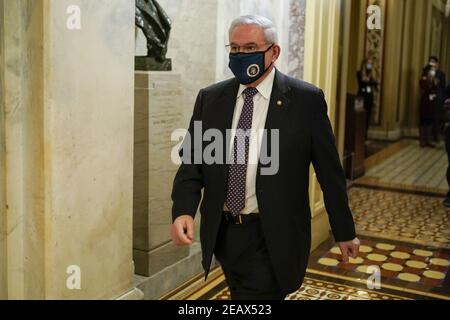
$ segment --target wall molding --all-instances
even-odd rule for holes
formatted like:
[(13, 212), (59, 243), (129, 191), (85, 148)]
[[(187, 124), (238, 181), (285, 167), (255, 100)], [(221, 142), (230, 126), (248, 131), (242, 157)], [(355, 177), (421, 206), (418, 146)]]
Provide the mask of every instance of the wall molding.
[(403, 138), (415, 138), (419, 137), (419, 133), (418, 128), (405, 128), (403, 129), (399, 129), (387, 131), (379, 129), (370, 129), (369, 132), (369, 139), (377, 140), (392, 141), (397, 141)]

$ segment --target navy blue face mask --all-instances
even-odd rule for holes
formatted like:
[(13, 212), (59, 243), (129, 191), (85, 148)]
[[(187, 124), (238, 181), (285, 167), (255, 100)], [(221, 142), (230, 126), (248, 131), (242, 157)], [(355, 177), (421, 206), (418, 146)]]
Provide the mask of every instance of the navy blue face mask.
[(231, 53), (229, 67), (235, 76), (239, 83), (245, 85), (250, 84), (260, 79), (267, 71), (272, 65), (272, 62), (267, 69), (265, 66), (265, 55), (274, 45), (272, 44), (267, 50), (251, 53)]

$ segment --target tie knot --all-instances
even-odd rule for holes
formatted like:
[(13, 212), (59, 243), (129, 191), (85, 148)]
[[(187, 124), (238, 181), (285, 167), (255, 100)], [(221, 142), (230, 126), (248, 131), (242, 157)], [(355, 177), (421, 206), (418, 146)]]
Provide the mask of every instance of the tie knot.
[(259, 91), (255, 88), (248, 88), (243, 91), (243, 92), (245, 96), (246, 99), (252, 99), (258, 92)]

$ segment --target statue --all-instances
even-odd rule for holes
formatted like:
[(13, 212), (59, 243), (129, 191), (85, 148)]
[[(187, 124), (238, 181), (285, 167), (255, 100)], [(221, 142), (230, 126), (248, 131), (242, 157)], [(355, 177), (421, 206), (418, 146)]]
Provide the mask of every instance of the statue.
[(156, 0), (136, 0), (136, 18), (135, 22), (137, 27), (142, 30), (147, 40), (147, 46), (148, 52), (146, 57), (135, 57), (136, 65), (136, 70), (171, 71), (172, 69), (172, 65), (171, 60), (166, 58), (168, 43), (171, 27), (171, 21), (165, 12), (157, 2)]

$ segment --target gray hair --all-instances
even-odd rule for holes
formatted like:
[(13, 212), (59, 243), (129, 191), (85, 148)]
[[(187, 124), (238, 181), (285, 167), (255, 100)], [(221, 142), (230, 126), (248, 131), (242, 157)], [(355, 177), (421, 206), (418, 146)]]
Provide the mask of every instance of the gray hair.
[(273, 44), (278, 42), (278, 35), (277, 30), (273, 22), (269, 19), (265, 17), (257, 15), (246, 15), (238, 18), (233, 21), (229, 30), (230, 37), (235, 28), (239, 26), (246, 25), (255, 25), (263, 29), (267, 43)]

